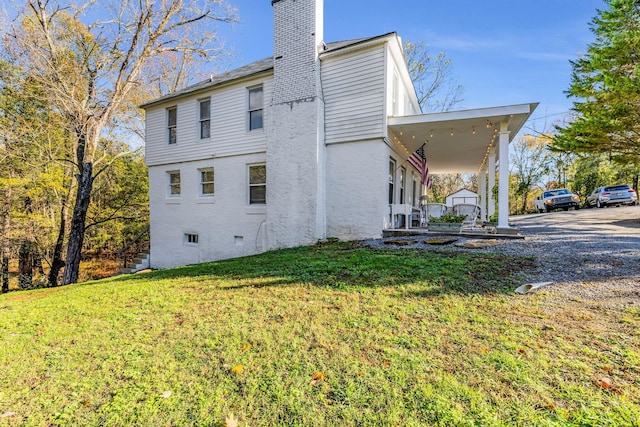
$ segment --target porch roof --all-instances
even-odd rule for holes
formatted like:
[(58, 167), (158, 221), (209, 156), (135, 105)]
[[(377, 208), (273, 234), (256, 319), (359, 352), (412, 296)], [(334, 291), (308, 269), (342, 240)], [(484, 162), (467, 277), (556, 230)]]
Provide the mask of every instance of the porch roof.
[(390, 117), (388, 123), (389, 137), (408, 149), (407, 157), (424, 143), (430, 173), (436, 174), (453, 173), (477, 173), (486, 162), (491, 148), (497, 146), (501, 124), (505, 123), (510, 134), (509, 143), (513, 140), (528, 118), (538, 105), (538, 103), (516, 105), (407, 116)]

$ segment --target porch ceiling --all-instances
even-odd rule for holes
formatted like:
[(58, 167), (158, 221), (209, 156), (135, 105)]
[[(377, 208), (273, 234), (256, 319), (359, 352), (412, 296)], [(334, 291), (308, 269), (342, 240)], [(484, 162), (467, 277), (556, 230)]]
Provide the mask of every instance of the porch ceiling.
[(507, 123), (511, 142), (539, 103), (531, 103), (507, 106), (410, 116), (390, 117), (388, 123), (389, 137), (407, 148), (407, 157), (425, 142), (425, 154), (428, 162), (430, 173), (436, 174), (453, 173), (477, 173), (486, 160), (490, 148), (497, 145), (501, 123)]

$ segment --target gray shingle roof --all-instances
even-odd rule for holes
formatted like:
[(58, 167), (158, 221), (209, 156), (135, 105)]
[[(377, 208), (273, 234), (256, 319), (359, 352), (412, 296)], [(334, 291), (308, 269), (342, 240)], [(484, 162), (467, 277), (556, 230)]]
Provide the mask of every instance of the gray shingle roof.
[[(268, 57), (249, 64), (221, 74), (212, 76), (211, 78), (153, 100), (141, 105), (141, 108), (146, 108), (176, 98), (196, 93), (218, 85), (273, 69), (273, 57)], [(383, 35), (379, 36), (326, 43), (326, 47), (325, 52), (335, 51), (346, 47), (351, 46), (367, 41), (387, 36), (394, 33), (388, 33)]]

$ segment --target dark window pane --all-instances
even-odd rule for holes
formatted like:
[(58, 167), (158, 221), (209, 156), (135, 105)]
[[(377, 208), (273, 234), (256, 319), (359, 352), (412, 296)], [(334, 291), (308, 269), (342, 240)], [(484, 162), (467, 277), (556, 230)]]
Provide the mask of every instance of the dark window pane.
[(169, 129), (169, 139), (168, 143), (171, 144), (175, 144), (177, 141), (177, 129), (174, 127), (170, 128)]
[(177, 109), (175, 108), (173, 108), (168, 110), (168, 126), (176, 126), (177, 122)]
[(254, 186), (250, 187), (250, 204), (265, 204), (266, 202), (266, 186)]
[(254, 111), (250, 112), (250, 130), (261, 129), (263, 128), (263, 114), (262, 110), (256, 110), (258, 111)]
[(203, 184), (202, 185), (202, 194), (214, 194), (214, 183), (205, 183)]
[(200, 119), (202, 120), (209, 119), (210, 117), (210, 100), (205, 100), (200, 102)]

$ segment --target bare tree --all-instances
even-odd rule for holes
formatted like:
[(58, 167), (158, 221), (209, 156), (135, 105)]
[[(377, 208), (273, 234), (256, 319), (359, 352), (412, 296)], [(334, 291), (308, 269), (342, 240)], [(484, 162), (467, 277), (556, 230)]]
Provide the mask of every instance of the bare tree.
[[(28, 73), (30, 78), (46, 89), (47, 101), (64, 116), (75, 137), (74, 162), (76, 170), (77, 191), (71, 220), (63, 282), (67, 284), (77, 282), (80, 258), (86, 228), (85, 224), (95, 178), (109, 167), (109, 157), (101, 153), (100, 141), (105, 132), (117, 125), (117, 119), (125, 112), (137, 108), (131, 101), (135, 99), (131, 94), (143, 87), (148, 68), (154, 59), (169, 55), (210, 59), (220, 52), (215, 24), (235, 21), (234, 10), (227, 6), (224, 0), (135, 0), (89, 1), (79, 6), (60, 0), (27, 0), (26, 5), (5, 38), (5, 48), (12, 61)], [(91, 17), (101, 17), (87, 25), (83, 22)]]
[(442, 52), (432, 55), (427, 44), (423, 42), (416, 43), (406, 42), (404, 46), (404, 52), (410, 75), (415, 86), (421, 108), (425, 112), (441, 112), (448, 111), (460, 104), (463, 99), (464, 87), (456, 83), (452, 75), (453, 65), (450, 59)]
[(514, 189), (515, 195), (521, 197), (522, 202), (520, 214), (527, 212), (527, 203), (529, 195), (536, 187), (542, 184), (542, 180), (549, 174), (552, 157), (547, 148), (547, 144), (550, 139), (550, 137), (543, 134), (539, 136), (524, 135), (511, 145), (511, 153), (510, 157), (511, 175), (513, 179)]

